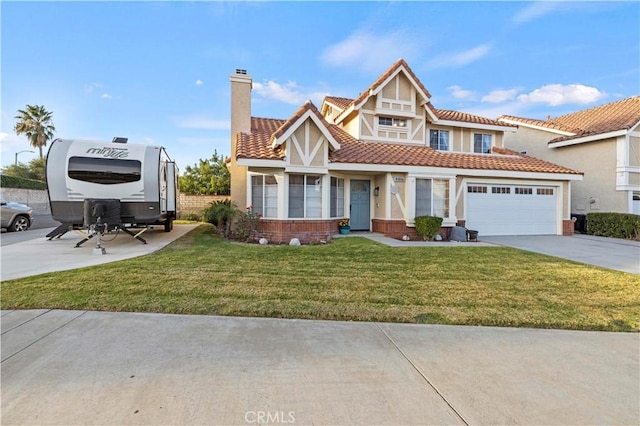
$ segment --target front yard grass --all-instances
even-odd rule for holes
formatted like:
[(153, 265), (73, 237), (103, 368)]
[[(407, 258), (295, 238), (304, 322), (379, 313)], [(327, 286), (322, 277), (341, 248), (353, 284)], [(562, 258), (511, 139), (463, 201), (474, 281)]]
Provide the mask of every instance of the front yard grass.
[(248, 316), (315, 319), (452, 324), (622, 331), (640, 331), (640, 277), (509, 248), (499, 247), (433, 247), (391, 248), (363, 238), (343, 238), (326, 245), (291, 247), (234, 243), (220, 239), (209, 225), (202, 225), (157, 253), (114, 263), (2, 282), (1, 309), (27, 309), (40, 308)]

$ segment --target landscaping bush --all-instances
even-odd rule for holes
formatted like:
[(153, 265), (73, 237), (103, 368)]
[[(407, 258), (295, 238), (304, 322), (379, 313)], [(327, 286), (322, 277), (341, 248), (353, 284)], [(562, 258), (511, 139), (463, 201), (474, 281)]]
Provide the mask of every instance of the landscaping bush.
[(11, 188), (31, 189), (38, 190), (46, 190), (47, 188), (46, 184), (43, 182), (24, 178), (15, 176), (11, 176), (3, 174), (0, 174), (0, 187)]
[(640, 240), (640, 215), (625, 213), (608, 213), (592, 212), (587, 214), (587, 234), (592, 235), (628, 239)]
[(443, 218), (439, 217), (427, 216), (417, 216), (415, 219), (415, 225), (416, 233), (420, 236), (425, 240), (432, 240), (435, 235), (440, 229), (442, 224)]
[(230, 200), (222, 200), (214, 202), (203, 211), (203, 220), (214, 225), (225, 238), (229, 238), (231, 234), (231, 223), (237, 212), (236, 207), (232, 204)]

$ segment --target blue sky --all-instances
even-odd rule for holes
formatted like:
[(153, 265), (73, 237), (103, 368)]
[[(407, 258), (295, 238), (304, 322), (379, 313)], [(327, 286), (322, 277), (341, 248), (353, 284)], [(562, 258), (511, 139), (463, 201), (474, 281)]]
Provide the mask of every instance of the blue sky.
[[(431, 94), (434, 107), (474, 113), (491, 118), (506, 114), (535, 118), (560, 115), (640, 94), (640, 2), (132, 2), (1, 2), (1, 141), (2, 167), (12, 163), (16, 152), (30, 148), (26, 139), (13, 133), (16, 112), (28, 104), (44, 105), (53, 115), (57, 137), (110, 141), (115, 136), (128, 137), (130, 142), (163, 145), (182, 170), (217, 151), (224, 156), (230, 155), (230, 74), (237, 68), (247, 69), (254, 81), (252, 116), (286, 119), (308, 98), (319, 107), (324, 95), (355, 97), (399, 58), (404, 58)], [(21, 153), (18, 160), (27, 162), (38, 154)]]

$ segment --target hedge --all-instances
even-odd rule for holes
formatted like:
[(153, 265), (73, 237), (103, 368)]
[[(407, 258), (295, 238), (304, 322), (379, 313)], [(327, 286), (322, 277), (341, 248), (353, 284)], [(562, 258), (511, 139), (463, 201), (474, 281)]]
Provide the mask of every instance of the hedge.
[(610, 213), (592, 212), (587, 214), (587, 234), (592, 235), (628, 239), (640, 240), (640, 215), (625, 213)]
[(24, 178), (2, 174), (0, 174), (0, 186), (7, 188), (17, 188), (26, 189), (43, 190), (47, 189), (46, 183), (39, 181)]

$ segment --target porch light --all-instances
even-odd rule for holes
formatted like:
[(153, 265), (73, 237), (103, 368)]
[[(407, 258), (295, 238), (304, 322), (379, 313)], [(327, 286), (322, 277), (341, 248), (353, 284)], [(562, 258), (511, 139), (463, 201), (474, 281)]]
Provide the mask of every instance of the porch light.
[(379, 187), (377, 187), (379, 186), (375, 187), (373, 192), (374, 196), (377, 196), (375, 197), (379, 196)]

